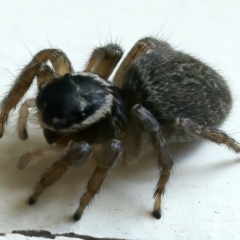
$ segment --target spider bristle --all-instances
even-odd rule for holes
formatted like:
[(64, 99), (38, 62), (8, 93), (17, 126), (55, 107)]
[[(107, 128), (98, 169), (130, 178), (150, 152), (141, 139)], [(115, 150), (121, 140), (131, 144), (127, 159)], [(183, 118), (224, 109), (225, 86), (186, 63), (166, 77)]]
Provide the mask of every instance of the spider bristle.
[(24, 45), (32, 57), (33, 57), (33, 55), (30, 50), (21, 38), (20, 39), (21, 41)]
[(48, 37), (46, 35), (46, 37), (51, 49), (53, 49), (52, 45), (51, 44)]

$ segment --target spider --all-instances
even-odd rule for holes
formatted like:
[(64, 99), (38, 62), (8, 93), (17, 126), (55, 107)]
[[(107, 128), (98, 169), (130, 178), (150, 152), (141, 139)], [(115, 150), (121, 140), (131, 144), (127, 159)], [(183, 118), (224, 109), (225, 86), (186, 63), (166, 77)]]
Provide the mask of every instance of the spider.
[[(169, 179), (173, 161), (167, 146), (173, 142), (185, 142), (203, 139), (226, 146), (237, 153), (240, 153), (240, 147), (238, 143), (224, 132), (214, 128), (224, 121), (229, 112), (232, 105), (231, 95), (226, 82), (217, 72), (202, 62), (185, 53), (173, 49), (167, 42), (151, 37), (146, 37), (136, 42), (119, 66), (111, 83), (108, 78), (124, 53), (118, 44), (110, 44), (94, 50), (83, 72), (74, 73), (69, 60), (62, 51), (54, 49), (46, 49), (35, 55), (33, 59), (22, 71), (5, 100), (0, 118), (2, 128), (7, 119), (8, 113), (15, 106), (31, 84), (34, 76), (38, 77), (38, 93), (35, 100), (27, 100), (22, 106), (20, 112), (20, 122), (18, 130), (21, 139), (27, 138), (26, 122), (28, 107), (36, 106), (37, 110), (36, 115), (41, 126), (46, 140), (50, 143), (55, 143), (66, 149), (41, 177), (28, 201), (30, 205), (35, 203), (44, 190), (60, 178), (67, 170), (69, 166), (78, 166), (90, 160), (95, 160), (97, 165), (87, 185), (87, 189), (81, 198), (79, 205), (73, 217), (75, 221), (80, 219), (86, 207), (99, 190), (113, 165), (118, 161), (132, 161), (141, 157), (148, 149), (155, 152), (160, 169), (160, 175), (156, 185), (152, 215), (157, 219), (161, 218), (161, 203), (166, 184)], [(45, 63), (48, 59), (53, 63), (54, 71)], [(65, 148), (69, 142), (69, 147)]]

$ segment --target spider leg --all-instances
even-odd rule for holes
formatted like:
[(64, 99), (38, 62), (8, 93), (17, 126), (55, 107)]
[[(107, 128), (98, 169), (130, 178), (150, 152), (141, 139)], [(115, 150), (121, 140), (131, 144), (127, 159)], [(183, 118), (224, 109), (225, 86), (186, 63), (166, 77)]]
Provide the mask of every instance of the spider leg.
[(185, 131), (189, 134), (194, 136), (208, 140), (218, 144), (222, 144), (226, 146), (230, 149), (238, 153), (240, 152), (240, 144), (229, 136), (223, 131), (209, 127), (199, 125), (195, 123), (189, 119), (183, 118), (176, 118), (173, 124), (174, 124), (175, 128), (184, 130)]
[[(29, 113), (28, 109), (31, 108), (35, 107), (35, 99), (27, 99), (21, 106), (19, 112), (17, 127), (18, 135), (21, 140), (25, 140), (28, 138), (27, 125), (27, 121)], [(45, 84), (45, 83), (50, 81), (56, 76), (53, 71), (48, 65), (44, 63), (40, 63), (39, 69), (38, 69), (36, 73), (37, 79), (38, 88), (41, 88), (41, 84)]]
[(29, 66), (25, 68), (27, 69), (22, 70), (22, 71), (19, 76), (16, 80), (10, 91), (6, 97), (5, 96), (0, 116), (0, 137), (2, 137), (4, 130), (4, 125), (7, 121), (10, 110), (11, 110), (16, 107), (16, 106), (20, 100), (26, 92), (32, 83), (33, 80), (36, 73), (40, 67), (42, 63), (36, 63)]
[[(57, 145), (53, 147), (49, 148), (38, 148), (28, 152), (20, 156), (18, 161), (17, 166), (20, 169), (24, 169), (25, 167), (31, 163), (35, 163), (44, 157), (49, 156), (47, 157), (51, 157), (51, 156), (55, 158), (59, 157), (60, 153), (61, 155), (64, 149), (68, 144), (68, 142), (66, 141), (61, 141), (60, 143), (56, 142)], [(62, 139), (62, 140), (66, 140), (63, 136)]]
[(35, 188), (34, 192), (31, 196), (28, 201), (29, 204), (32, 205), (36, 202), (38, 198), (43, 192), (46, 188), (50, 186), (55, 182), (67, 171), (68, 167), (73, 165), (77, 166), (81, 165), (85, 163), (90, 159), (91, 155), (91, 150), (89, 146), (86, 142), (79, 142), (79, 143), (75, 145), (67, 151), (67, 153), (62, 156), (61, 159), (52, 164), (50, 168), (41, 176), (40, 180)]
[(86, 191), (81, 198), (79, 206), (75, 213), (73, 217), (75, 221), (79, 220), (85, 208), (90, 202), (101, 187), (109, 171), (112, 166), (119, 158), (122, 153), (123, 148), (121, 142), (116, 140), (112, 140), (102, 145), (101, 149), (99, 150), (98, 151), (96, 158), (98, 159), (97, 164), (97, 166), (88, 182)]
[(138, 58), (147, 52), (148, 51), (158, 47), (158, 40), (153, 38), (148, 37), (150, 38), (145, 38), (141, 39), (135, 43), (135, 44), (127, 54), (126, 56), (121, 63), (116, 72), (112, 81), (117, 87), (121, 88), (122, 86), (123, 77), (126, 71), (131, 64)]
[(152, 144), (157, 154), (158, 161), (160, 168), (161, 166), (161, 171), (154, 195), (155, 200), (154, 203), (153, 211), (152, 213), (155, 218), (160, 219), (161, 217), (161, 203), (162, 195), (164, 192), (166, 184), (169, 179), (170, 175), (170, 171), (172, 167), (173, 163), (172, 159), (166, 145), (166, 143), (162, 133), (161, 128), (159, 124), (150, 112), (142, 106), (140, 105), (136, 105), (132, 108), (131, 113), (141, 121), (146, 129), (149, 131)]
[(110, 43), (105, 46), (99, 47), (94, 49), (90, 56), (89, 60), (86, 64), (84, 72), (91, 72), (98, 75), (104, 79), (107, 80), (120, 60), (123, 54), (123, 51), (121, 47), (117, 44)]
[(27, 119), (29, 114), (29, 110), (27, 109), (35, 107), (35, 99), (27, 99), (21, 106), (19, 110), (19, 113), (17, 127), (18, 135), (21, 140), (26, 140), (28, 138), (27, 125)]
[[(7, 121), (9, 113), (12, 109), (16, 107), (19, 102), (27, 91), (31, 85), (35, 76), (38, 74), (40, 79), (42, 77), (41, 72), (44, 72), (45, 66), (43, 63), (50, 60), (54, 68), (56, 75), (64, 75), (65, 73), (69, 73), (74, 72), (70, 62), (67, 57), (65, 53), (58, 49), (45, 49), (36, 54), (30, 62), (24, 67), (15, 81), (9, 92), (4, 99), (3, 106), (0, 115), (0, 137), (2, 137), (4, 130), (4, 125)], [(47, 71), (49, 76), (49, 73), (54, 71)]]

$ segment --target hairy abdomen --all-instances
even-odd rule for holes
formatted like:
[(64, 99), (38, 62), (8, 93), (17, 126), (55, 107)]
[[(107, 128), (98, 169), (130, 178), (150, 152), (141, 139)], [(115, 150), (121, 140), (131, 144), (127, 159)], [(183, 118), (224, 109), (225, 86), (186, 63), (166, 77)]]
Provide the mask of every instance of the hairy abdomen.
[(222, 77), (214, 70), (198, 60), (188, 55), (175, 51), (170, 48), (162, 54), (160, 49), (156, 52), (148, 52), (131, 65), (125, 75), (123, 82), (123, 89), (131, 94), (131, 105), (139, 103), (149, 110), (156, 118), (160, 123), (164, 123), (170, 120), (176, 119), (177, 117), (188, 118), (201, 125), (213, 126), (218, 124), (225, 118), (231, 107), (231, 96), (227, 85)]

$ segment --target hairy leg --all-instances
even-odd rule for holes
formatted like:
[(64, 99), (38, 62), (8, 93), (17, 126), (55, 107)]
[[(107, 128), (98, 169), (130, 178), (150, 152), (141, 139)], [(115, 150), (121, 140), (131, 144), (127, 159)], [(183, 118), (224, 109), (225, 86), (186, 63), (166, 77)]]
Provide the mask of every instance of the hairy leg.
[(79, 143), (75, 145), (67, 151), (67, 153), (62, 156), (61, 159), (52, 164), (50, 168), (41, 176), (40, 180), (35, 188), (34, 192), (29, 199), (29, 204), (31, 205), (35, 203), (40, 195), (41, 195), (46, 188), (50, 186), (60, 178), (67, 170), (69, 166), (74, 166), (72, 165), (78, 166), (83, 164), (87, 162), (91, 157), (91, 149), (87, 143), (85, 142), (79, 142)]
[[(12, 109), (16, 107), (19, 102), (27, 91), (31, 85), (35, 76), (39, 77), (38, 78), (38, 83), (44, 81), (48, 81), (52, 79), (55, 75), (60, 76), (66, 73), (72, 73), (73, 71), (71, 64), (67, 57), (65, 53), (58, 49), (46, 49), (37, 53), (30, 62), (30, 63), (25, 66), (19, 74), (9, 92), (4, 99), (2, 109), (0, 115), (0, 137), (2, 137), (4, 130), (4, 125), (7, 121), (9, 113)], [(55, 70), (54, 74), (50, 67), (46, 67), (44, 63), (49, 60), (52, 64)]]
[(121, 88), (122, 86), (122, 81), (125, 73), (128, 68), (136, 59), (140, 57), (148, 51), (154, 49), (158, 47), (159, 43), (160, 42), (156, 39), (149, 37), (138, 40), (128, 53), (121, 63), (115, 74), (114, 79), (113, 77), (113, 82), (117, 87)]
[(226, 146), (230, 149), (238, 153), (240, 152), (240, 144), (229, 136), (224, 132), (220, 130), (209, 127), (199, 125), (195, 123), (189, 119), (183, 118), (176, 118), (173, 124), (175, 128), (184, 130), (186, 132), (191, 135), (195, 136), (199, 138), (205, 139), (218, 144), (222, 144)]
[(35, 99), (27, 99), (21, 106), (19, 112), (17, 127), (18, 135), (21, 140), (26, 140), (28, 138), (27, 125), (27, 121), (29, 113), (29, 108), (31, 108), (35, 107)]
[[(27, 125), (28, 116), (29, 112), (28, 109), (31, 108), (35, 107), (35, 99), (27, 99), (21, 106), (19, 112), (17, 128), (19, 138), (22, 140), (26, 140), (28, 138)], [(56, 76), (52, 69), (46, 64), (45, 63), (41, 63), (36, 73), (35, 73), (37, 77), (37, 83), (39, 90), (42, 86), (42, 84), (44, 84), (52, 80)]]
[(57, 158), (65, 151), (65, 147), (68, 146), (64, 144), (59, 145), (61, 144), (55, 146), (47, 148), (37, 148), (31, 151), (27, 152), (19, 157), (17, 164), (18, 169), (22, 169), (26, 168), (29, 164), (32, 164), (37, 162), (41, 159), (45, 157), (54, 158), (56, 159)]
[(160, 219), (161, 217), (161, 202), (162, 196), (164, 192), (166, 184), (169, 179), (170, 175), (170, 171), (172, 167), (173, 163), (172, 159), (166, 145), (160, 126), (156, 120), (149, 111), (142, 106), (140, 105), (136, 105), (132, 108), (131, 113), (140, 120), (146, 129), (150, 134), (151, 141), (154, 149), (155, 149), (157, 155), (159, 166), (161, 167), (161, 171), (154, 195), (155, 200), (154, 203), (153, 211), (152, 213), (155, 218)]
[(79, 206), (74, 215), (74, 220), (76, 221), (80, 219), (83, 212), (85, 208), (90, 202), (101, 187), (109, 171), (112, 166), (119, 158), (122, 153), (123, 148), (121, 142), (116, 140), (112, 140), (104, 144), (102, 144), (101, 148), (96, 151), (94, 151), (94, 159), (96, 156), (97, 160), (97, 166), (92, 175), (87, 185), (87, 189), (86, 191), (81, 198)]
[(123, 54), (123, 51), (121, 47), (117, 44), (110, 43), (105, 46), (99, 47), (94, 49), (85, 67), (85, 72), (91, 72), (98, 75), (104, 79), (107, 80), (120, 60)]

